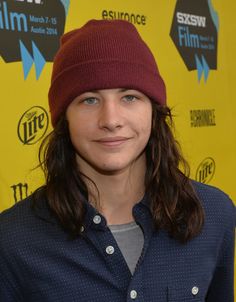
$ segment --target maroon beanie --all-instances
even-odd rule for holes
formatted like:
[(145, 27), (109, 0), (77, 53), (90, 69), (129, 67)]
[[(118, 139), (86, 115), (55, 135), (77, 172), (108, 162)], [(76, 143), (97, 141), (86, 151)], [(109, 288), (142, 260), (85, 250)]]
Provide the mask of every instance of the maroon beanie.
[(121, 88), (134, 89), (138, 90), (146, 95), (151, 99), (162, 105), (166, 104), (166, 94), (165, 85), (160, 75), (154, 58), (150, 50), (140, 36), (134, 25), (126, 21), (120, 20), (91, 20), (82, 27), (69, 32), (63, 35), (61, 39), (61, 45), (55, 57), (49, 94), (49, 104), (51, 115), (52, 125), (55, 126), (61, 113), (65, 111), (68, 105), (79, 95), (87, 91), (103, 89)]

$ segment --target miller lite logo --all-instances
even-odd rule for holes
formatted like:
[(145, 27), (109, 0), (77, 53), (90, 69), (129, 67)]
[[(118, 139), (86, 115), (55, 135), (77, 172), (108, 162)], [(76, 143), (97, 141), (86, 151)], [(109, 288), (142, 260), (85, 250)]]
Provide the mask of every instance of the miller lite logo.
[(18, 136), (21, 142), (26, 145), (30, 145), (34, 144), (40, 140), (44, 135), (46, 132), (48, 128), (48, 116), (47, 112), (43, 107), (39, 106), (34, 106), (26, 111), (21, 117), (18, 124)]
[(214, 160), (210, 157), (207, 157), (201, 162), (197, 169), (196, 174), (196, 180), (202, 183), (209, 183), (211, 179), (212, 179), (215, 173), (215, 164)]

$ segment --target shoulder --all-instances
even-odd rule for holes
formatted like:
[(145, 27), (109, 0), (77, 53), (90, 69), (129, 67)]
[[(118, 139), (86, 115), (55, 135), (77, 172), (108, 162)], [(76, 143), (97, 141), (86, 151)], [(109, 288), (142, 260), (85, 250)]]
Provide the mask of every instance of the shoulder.
[(51, 217), (49, 210), (47, 199), (45, 192), (45, 188), (44, 187), (40, 187), (28, 197), (18, 202), (9, 208), (0, 213), (0, 226), (5, 225), (12, 221), (13, 219), (16, 223), (18, 221), (22, 224), (32, 219), (34, 220), (35, 219), (41, 217), (46, 219)]
[(32, 214), (31, 212), (32, 202), (32, 196), (29, 197), (19, 202), (7, 209), (3, 211), (0, 215), (0, 230), (4, 229), (5, 231), (9, 225), (13, 224), (17, 226), (19, 222), (22, 225), (25, 221), (29, 219)]
[(218, 188), (213, 186), (194, 181), (192, 181), (192, 184), (199, 198), (206, 207), (209, 203), (209, 205), (213, 205), (216, 207), (230, 211), (234, 206), (233, 202), (227, 194)]
[[(12, 257), (15, 258), (15, 252), (17, 249), (21, 250), (21, 246), (26, 243), (25, 238), (30, 237), (30, 230), (35, 223), (30, 210), (32, 202), (31, 196), (26, 199), (17, 203), (10, 208), (4, 211), (0, 215), (0, 258), (5, 260)], [(0, 262), (0, 268), (4, 264), (1, 260)]]
[(9, 248), (15, 245), (20, 242), (22, 243), (26, 240), (33, 237), (37, 234), (45, 230), (48, 226), (54, 222), (47, 208), (45, 199), (40, 199), (39, 201), (40, 205), (36, 207), (34, 205), (34, 201), (33, 194), (27, 198), (17, 203), (10, 208), (4, 211), (0, 215), (0, 251), (3, 246)]
[(229, 223), (235, 225), (236, 219), (236, 209), (234, 204), (228, 195), (224, 192), (218, 188), (210, 185), (208, 185), (194, 181), (191, 182), (199, 199), (205, 211), (207, 218), (211, 220), (215, 220), (219, 222)]

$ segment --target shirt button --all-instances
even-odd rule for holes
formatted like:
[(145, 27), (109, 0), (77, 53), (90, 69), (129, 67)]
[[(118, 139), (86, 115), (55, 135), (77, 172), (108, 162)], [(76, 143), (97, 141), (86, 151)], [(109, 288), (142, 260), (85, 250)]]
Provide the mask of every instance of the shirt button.
[(101, 222), (101, 216), (97, 215), (95, 215), (93, 219), (93, 222), (96, 224), (100, 224)]
[(199, 291), (199, 288), (195, 286), (192, 288), (192, 293), (193, 295), (197, 295)]
[(110, 255), (114, 253), (114, 247), (112, 246), (107, 246), (106, 249), (106, 253)]
[(82, 227), (80, 229), (81, 233), (84, 232), (84, 226), (80, 226)]
[(137, 294), (136, 290), (131, 290), (130, 293), (131, 300), (132, 298), (133, 300), (137, 298)]

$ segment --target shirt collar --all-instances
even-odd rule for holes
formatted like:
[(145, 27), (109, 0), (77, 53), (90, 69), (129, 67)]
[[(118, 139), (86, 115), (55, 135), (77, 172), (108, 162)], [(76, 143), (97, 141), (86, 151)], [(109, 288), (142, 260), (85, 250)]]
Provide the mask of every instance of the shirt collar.
[[(87, 199), (83, 198), (83, 203), (85, 207), (85, 217), (83, 226), (86, 231), (90, 228), (98, 230), (105, 230), (107, 227), (107, 223), (105, 218)], [(139, 220), (139, 217), (141, 213), (143, 215), (150, 220), (151, 216), (150, 206), (150, 202), (146, 194), (145, 194), (141, 201), (134, 205), (133, 210), (133, 214), (135, 219)]]

